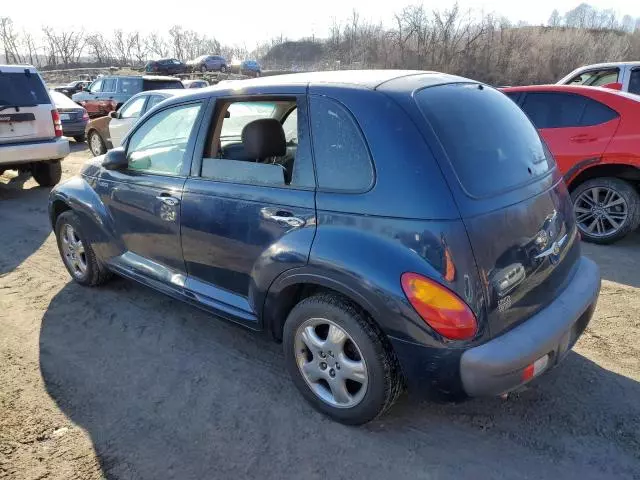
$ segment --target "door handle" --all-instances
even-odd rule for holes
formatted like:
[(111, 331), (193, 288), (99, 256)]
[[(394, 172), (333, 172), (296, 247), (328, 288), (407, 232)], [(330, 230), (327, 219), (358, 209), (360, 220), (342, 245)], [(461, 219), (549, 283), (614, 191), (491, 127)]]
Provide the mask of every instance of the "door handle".
[(291, 212), (280, 209), (264, 208), (261, 211), (263, 218), (274, 221), (281, 224), (284, 224), (291, 227), (296, 228), (302, 227), (307, 222), (303, 219), (298, 217), (293, 216)]
[(180, 201), (179, 199), (167, 194), (162, 194), (158, 196), (156, 196), (156, 199), (169, 206), (174, 206), (178, 205)]
[(597, 140), (597, 138), (586, 134), (582, 134), (571, 137), (570, 138), (571, 141), (577, 143), (583, 143), (592, 142)]

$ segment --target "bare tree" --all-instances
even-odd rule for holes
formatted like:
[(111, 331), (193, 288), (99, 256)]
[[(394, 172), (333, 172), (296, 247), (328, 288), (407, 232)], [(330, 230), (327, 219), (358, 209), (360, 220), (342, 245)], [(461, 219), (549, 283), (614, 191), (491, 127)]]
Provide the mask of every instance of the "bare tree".
[(24, 62), (20, 53), (19, 42), (19, 34), (15, 31), (13, 21), (8, 17), (0, 17), (0, 40), (2, 42), (5, 60), (8, 63), (24, 63)]
[(151, 32), (148, 36), (145, 43), (147, 44), (148, 53), (155, 56), (159, 58), (163, 58), (169, 56), (169, 48), (165, 39), (156, 32)]
[(562, 22), (562, 18), (558, 10), (554, 9), (547, 22), (548, 26), (553, 27), (557, 27), (561, 26)]
[(55, 65), (60, 60), (61, 65), (68, 66), (75, 63), (79, 63), (81, 56), (86, 44), (86, 39), (83, 31), (68, 31), (56, 29), (49, 27), (43, 27), (43, 32), (48, 44), (48, 55), (50, 60)]

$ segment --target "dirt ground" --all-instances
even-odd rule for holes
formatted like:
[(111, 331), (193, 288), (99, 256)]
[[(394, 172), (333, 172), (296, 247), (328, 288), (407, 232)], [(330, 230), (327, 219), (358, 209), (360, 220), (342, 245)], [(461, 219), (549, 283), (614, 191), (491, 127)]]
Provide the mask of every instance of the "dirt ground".
[[(352, 478), (385, 479), (513, 478), (640, 479), (640, 234), (610, 247), (584, 246), (584, 251), (601, 265), (604, 285), (594, 320), (565, 363), (510, 400), (482, 399), (455, 405), (430, 403), (405, 396), (384, 418), (358, 429), (333, 423), (311, 409), (295, 391), (285, 372), (280, 346), (122, 278), (99, 289), (87, 289), (72, 283), (60, 260), (46, 214), (47, 189), (37, 188), (33, 180), (4, 174), (0, 181), (0, 479), (209, 479), (226, 478), (297, 479)], [(74, 175), (89, 154), (83, 145), (72, 145), (73, 152), (64, 163), (64, 177)]]

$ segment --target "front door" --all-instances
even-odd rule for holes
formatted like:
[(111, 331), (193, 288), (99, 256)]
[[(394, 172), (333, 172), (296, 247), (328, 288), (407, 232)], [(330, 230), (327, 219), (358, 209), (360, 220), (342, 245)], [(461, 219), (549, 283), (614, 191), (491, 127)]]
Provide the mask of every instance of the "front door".
[[(537, 128), (552, 152), (562, 173), (572, 175), (572, 168), (584, 161), (600, 158), (608, 145), (616, 130), (619, 122), (619, 115), (612, 109), (590, 98), (580, 95), (574, 94), (550, 92), (540, 93), (526, 93), (522, 107)], [(574, 173), (578, 172), (574, 167)]]
[[(315, 186), (304, 96), (272, 101), (237, 102), (218, 100), (217, 114), (209, 146), (205, 148), (200, 172), (187, 180), (184, 190), (182, 209), (182, 247), (188, 272), (187, 287), (201, 302), (226, 313), (234, 320), (256, 323), (256, 302), (255, 293), (268, 288), (268, 283), (284, 270), (306, 264), (315, 232)], [(243, 144), (241, 132), (250, 123), (259, 119), (269, 119), (270, 124), (253, 130), (251, 137), (256, 142), (252, 145)], [(280, 135), (276, 130), (288, 133)]]
[(113, 260), (114, 266), (130, 273), (177, 287), (183, 286), (186, 273), (181, 249), (180, 230), (180, 218), (183, 187), (190, 164), (191, 151), (202, 107), (202, 102), (193, 102), (163, 109), (147, 119), (131, 136), (126, 147), (129, 168), (119, 171), (102, 171), (97, 189), (114, 222), (114, 228), (123, 248), (123, 254)]
[(88, 92), (81, 92), (77, 95), (81, 98), (75, 100), (86, 109), (89, 116), (93, 118), (100, 115), (99, 97), (98, 96), (101, 92), (103, 81), (102, 79), (98, 79), (92, 83), (90, 87)]
[(120, 108), (117, 114), (116, 118), (112, 118), (109, 123), (109, 129), (111, 141), (114, 148), (120, 146), (124, 137), (143, 112), (148, 95), (142, 95), (131, 99)]

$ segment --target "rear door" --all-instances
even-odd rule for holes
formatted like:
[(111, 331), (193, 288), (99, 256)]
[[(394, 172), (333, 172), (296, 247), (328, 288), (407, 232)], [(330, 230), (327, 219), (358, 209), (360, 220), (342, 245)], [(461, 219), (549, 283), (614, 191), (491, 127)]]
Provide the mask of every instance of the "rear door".
[(577, 171), (581, 162), (599, 158), (605, 151), (619, 124), (619, 114), (602, 103), (581, 95), (570, 93), (544, 92), (527, 92), (522, 101), (522, 108), (540, 132), (554, 156), (563, 175), (572, 176), (572, 172)]
[(53, 138), (55, 134), (51, 111), (55, 108), (51, 100), (42, 80), (36, 70), (32, 68), (4, 66), (0, 68), (0, 143), (10, 143)]
[(425, 131), (455, 197), (469, 237), (479, 273), (484, 284), (490, 333), (495, 335), (523, 321), (551, 302), (572, 278), (579, 255), (579, 244), (569, 194), (549, 152), (535, 128), (517, 105), (494, 89), (473, 83), (462, 83), (425, 88), (414, 95), (419, 107), (432, 129)]
[[(185, 185), (182, 207), (182, 247), (188, 274), (187, 287), (201, 302), (226, 313), (234, 320), (257, 326), (256, 309), (251, 296), (257, 289), (269, 287), (260, 281), (271, 281), (284, 270), (306, 264), (315, 231), (315, 187), (305, 99), (304, 95), (284, 95), (275, 100), (242, 101), (229, 107), (230, 116), (225, 118), (228, 102), (236, 102), (235, 98), (218, 99), (212, 135), (204, 131), (207, 141), (200, 167)], [(287, 125), (289, 132), (287, 153), (281, 157), (257, 160), (247, 156), (241, 140), (241, 131), (248, 123), (261, 118), (276, 118), (283, 121), (284, 116), (297, 119), (295, 127)], [(291, 117), (291, 108), (298, 108), (297, 117)]]

